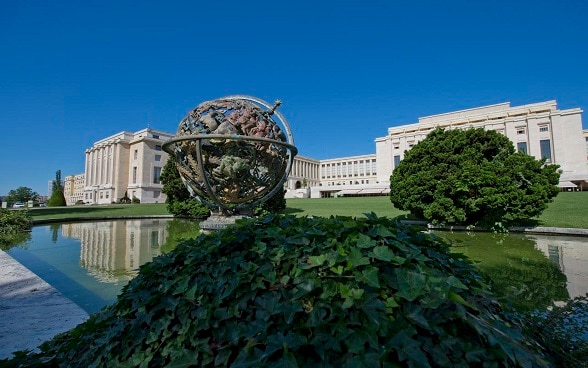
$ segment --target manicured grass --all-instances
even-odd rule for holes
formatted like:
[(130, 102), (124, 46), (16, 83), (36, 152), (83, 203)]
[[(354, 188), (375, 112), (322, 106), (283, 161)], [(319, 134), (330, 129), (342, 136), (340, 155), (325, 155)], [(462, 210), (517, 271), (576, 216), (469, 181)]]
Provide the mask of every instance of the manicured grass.
[(66, 207), (36, 207), (29, 211), (34, 221), (53, 219), (63, 219), (113, 217), (138, 216), (161, 215), (169, 215), (165, 204), (160, 203), (158, 204), (135, 204), (113, 205), (70, 206)]
[(388, 196), (382, 196), (380, 197), (351, 197), (329, 198), (288, 199), (286, 213), (298, 216), (304, 216), (308, 215), (326, 217), (333, 215), (343, 216), (362, 217), (364, 213), (369, 213), (373, 212), (378, 216), (394, 218), (394, 217), (407, 215), (407, 212), (399, 210), (393, 207)]
[[(406, 218), (408, 214), (393, 207), (388, 196), (381, 197), (330, 198), (312, 199), (288, 199), (286, 213), (301, 216), (308, 215), (326, 217), (334, 215), (357, 217), (363, 217), (363, 214), (373, 212), (379, 216)], [(88, 217), (142, 216), (153, 215), (169, 215), (164, 204), (131, 204), (127, 205), (107, 205), (35, 208), (30, 211), (34, 220), (59, 219), (66, 219)], [(537, 226), (580, 228), (588, 228), (588, 192), (562, 192), (554, 200), (543, 214), (535, 221)]]
[(582, 192), (561, 192), (548, 207), (538, 219), (538, 226), (573, 228), (588, 228), (588, 191)]
[[(330, 198), (312, 199), (288, 199), (286, 212), (299, 216), (310, 215), (327, 217), (331, 215), (336, 215), (357, 217), (369, 212), (373, 212), (380, 216), (394, 217), (401, 216), (406, 217), (408, 213), (394, 208), (386, 195), (381, 197)], [(533, 224), (538, 226), (555, 227), (582, 228), (588, 229), (588, 191), (586, 192), (561, 192), (538, 219), (534, 219)]]

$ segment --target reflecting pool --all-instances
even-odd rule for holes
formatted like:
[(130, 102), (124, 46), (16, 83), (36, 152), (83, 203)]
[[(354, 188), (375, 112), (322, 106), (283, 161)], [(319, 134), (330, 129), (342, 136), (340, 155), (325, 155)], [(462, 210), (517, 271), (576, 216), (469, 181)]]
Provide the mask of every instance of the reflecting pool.
[[(7, 251), (14, 258), (38, 275), (88, 312), (93, 313), (114, 302), (124, 285), (137, 274), (139, 266), (172, 249), (182, 240), (194, 238), (199, 233), (197, 222), (177, 219), (134, 219), (125, 220), (67, 223), (35, 226), (27, 240)], [(488, 277), (493, 291), (508, 300), (518, 309), (542, 309), (554, 303), (588, 293), (588, 238), (582, 237), (535, 235), (450, 232), (434, 231), (438, 235), (453, 242), (452, 251), (464, 253), (478, 264), (481, 272)]]
[(513, 233), (505, 234), (450, 232), (434, 231), (435, 234), (452, 242), (452, 250), (466, 255), (478, 265), (482, 274), (486, 275), (490, 281), (493, 292), (510, 300), (514, 307), (526, 310), (543, 309), (555, 302), (567, 300), (588, 293), (588, 238), (556, 235), (529, 235)]
[(174, 248), (181, 240), (193, 238), (199, 233), (197, 222), (178, 219), (133, 219), (125, 220), (69, 223), (34, 226), (28, 240), (18, 246), (9, 249), (7, 253), (54, 287), (89, 313), (96, 312), (106, 305), (112, 304), (124, 285), (137, 274), (139, 266), (150, 261), (155, 257)]

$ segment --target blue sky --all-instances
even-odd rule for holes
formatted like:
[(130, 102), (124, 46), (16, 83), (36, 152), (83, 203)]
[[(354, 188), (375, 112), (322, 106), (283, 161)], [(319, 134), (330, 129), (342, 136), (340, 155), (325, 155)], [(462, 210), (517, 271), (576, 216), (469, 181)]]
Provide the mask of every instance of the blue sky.
[(27, 186), (41, 194), (47, 194), (47, 183), (59, 168), (64, 176), (84, 172), (84, 151), (96, 141), (121, 131), (136, 131), (148, 126), (173, 133), (186, 113), (201, 102), (232, 94), (250, 94), (269, 101), (283, 100), (280, 110), (290, 122), (299, 154), (318, 159), (375, 153), (374, 138), (385, 136), (388, 127), (417, 122), (418, 117), (508, 101), (517, 105), (556, 99), (560, 108), (588, 108), (588, 2), (583, 0), (533, 1), (304, 1), (70, 1), (35, 1), (3, 0), (0, 23), (0, 196), (20, 186)]

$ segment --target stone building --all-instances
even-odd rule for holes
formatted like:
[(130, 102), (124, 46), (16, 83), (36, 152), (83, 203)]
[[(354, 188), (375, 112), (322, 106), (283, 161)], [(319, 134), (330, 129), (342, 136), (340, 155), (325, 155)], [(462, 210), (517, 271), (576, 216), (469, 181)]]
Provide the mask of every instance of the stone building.
[(165, 203), (166, 196), (162, 192), (163, 185), (160, 180), (161, 172), (168, 158), (168, 154), (162, 150), (163, 143), (175, 136), (170, 133), (147, 128), (134, 133), (128, 132), (121, 132), (98, 141), (90, 148), (86, 150), (85, 171), (84, 202), (94, 204), (107, 204), (116, 202), (126, 195), (130, 198), (137, 198), (143, 203)]
[(418, 123), (388, 128), (388, 136), (376, 138), (376, 147), (378, 182), (388, 182), (390, 174), (403, 158), (406, 151), (423, 139), (435, 128), (454, 129), (481, 128), (496, 131), (507, 136), (512, 142), (517, 151), (521, 151), (537, 158), (546, 158), (546, 162), (560, 165), (561, 173), (560, 186), (572, 186), (586, 189), (588, 178), (587, 142), (582, 127), (582, 110), (578, 108), (559, 110), (555, 100), (511, 107), (509, 102), (418, 118)]
[[(289, 176), (284, 186), (287, 198), (319, 198), (324, 197), (385, 195), (389, 193), (389, 180), (393, 170), (404, 157), (405, 152), (422, 140), (435, 128), (456, 129), (478, 128), (491, 129), (507, 136), (518, 150), (559, 165), (562, 171), (560, 186), (566, 190), (588, 190), (588, 131), (582, 131), (582, 110), (578, 108), (559, 110), (555, 100), (511, 107), (509, 102), (418, 118), (418, 123), (390, 127), (386, 136), (375, 139), (375, 154), (318, 160), (303, 156), (296, 156)], [(136, 197), (143, 203), (166, 202), (159, 176), (169, 156), (160, 147), (175, 134), (146, 128), (135, 133), (121, 132), (96, 142), (86, 153), (85, 183), (82, 200), (87, 203), (112, 203), (123, 197), (126, 191), (129, 198)]]
[(65, 177), (63, 188), (64, 188), (64, 196), (66, 200), (66, 204), (69, 206), (84, 202), (85, 175), (83, 172), (79, 174), (71, 175)]

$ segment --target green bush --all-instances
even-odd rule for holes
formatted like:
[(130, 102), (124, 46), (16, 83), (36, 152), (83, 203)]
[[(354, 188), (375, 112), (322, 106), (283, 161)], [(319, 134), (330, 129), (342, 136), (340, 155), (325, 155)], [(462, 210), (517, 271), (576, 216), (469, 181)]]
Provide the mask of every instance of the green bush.
[(274, 213), (279, 213), (285, 210), (286, 208), (285, 190), (279, 190), (265, 202), (255, 208), (254, 211), (255, 215), (259, 216)]
[(30, 235), (28, 232), (32, 226), (32, 220), (28, 212), (29, 211), (16, 211), (0, 208), (0, 249), (6, 250), (14, 245), (22, 242), (28, 239)]
[(65, 199), (63, 191), (61, 189), (57, 189), (52, 192), (50, 199), (49, 199), (47, 204), (49, 207), (53, 207), (66, 206), (66, 199)]
[(262, 218), (238, 221), (235, 226), (182, 243), (173, 251), (141, 267), (139, 275), (124, 288), (117, 302), (74, 329), (43, 345), (41, 353), (16, 358), (12, 364), (108, 367), (119, 366), (162, 367), (168, 366), (227, 367), (444, 367), (495, 366), (541, 367), (548, 365), (533, 340), (526, 338), (501, 310), (475, 269), (462, 255), (450, 254), (446, 243), (429, 235), (417, 232), (372, 214), (364, 218), (303, 218), (270, 215)]
[(201, 219), (207, 218), (210, 214), (210, 210), (199, 201), (195, 198), (190, 198), (185, 200), (181, 201), (168, 202), (166, 207), (169, 212), (175, 216), (192, 218)]
[(167, 162), (162, 171), (160, 179), (163, 184), (162, 192), (166, 194), (166, 207), (169, 213), (181, 217), (205, 218), (210, 215), (210, 211), (208, 207), (190, 195), (179, 174), (173, 157), (170, 157)]
[(395, 169), (391, 177), (391, 200), (396, 208), (409, 211), (415, 216), (439, 224), (458, 224), (479, 226), (501, 230), (539, 215), (547, 208), (547, 204), (560, 192), (557, 186), (559, 180), (558, 165), (546, 165), (544, 160), (537, 160), (532, 156), (515, 152), (512, 142), (507, 137), (492, 130), (487, 131), (482, 128), (462, 130), (445, 130), (438, 128), (407, 152), (404, 158)]

